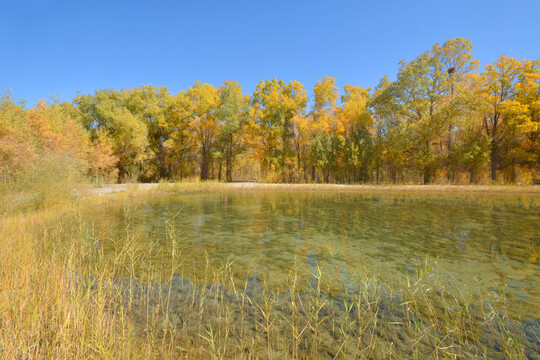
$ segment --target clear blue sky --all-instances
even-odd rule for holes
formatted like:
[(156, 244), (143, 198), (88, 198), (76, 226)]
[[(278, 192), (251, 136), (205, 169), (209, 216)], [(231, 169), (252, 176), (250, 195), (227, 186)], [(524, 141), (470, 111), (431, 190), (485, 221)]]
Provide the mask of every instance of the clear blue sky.
[(71, 100), (78, 92), (91, 93), (97, 89), (131, 87), (147, 84), (167, 86), (172, 93), (190, 87), (197, 79), (218, 86), (226, 79), (237, 80), (249, 94), (260, 80), (275, 77), (302, 82), (310, 92), (317, 80), (326, 75), (337, 77), (339, 87), (349, 84), (374, 87), (383, 75), (395, 76), (399, 59), (412, 59), (435, 43), (456, 37), (470, 38), (474, 46), (473, 54), (484, 66), (504, 54), (518, 58), (540, 59), (540, 0), (520, 1), (477, 1), (473, 0), (431, 1), (256, 1), (223, 0), (219, 1), (44, 1), (13, 0), (3, 2), (0, 8), (0, 90), (11, 89), (14, 99), (25, 98), (30, 106), (40, 99), (57, 96), (62, 100)]

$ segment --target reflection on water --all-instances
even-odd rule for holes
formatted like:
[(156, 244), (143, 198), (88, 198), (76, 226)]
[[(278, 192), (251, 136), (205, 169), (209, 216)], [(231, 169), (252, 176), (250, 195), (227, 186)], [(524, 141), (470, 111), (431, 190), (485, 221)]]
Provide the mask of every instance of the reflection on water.
[(232, 192), (219, 193), (190, 193), (126, 203), (121, 206), (89, 210), (88, 219), (97, 231), (96, 259), (117, 269), (113, 276), (126, 305), (147, 329), (152, 322), (166, 325), (185, 342), (203, 347), (209, 335), (221, 340), (223, 355), (252, 354), (255, 358), (266, 352), (266, 358), (351, 358), (424, 357), (503, 358), (514, 355), (529, 358), (540, 357), (540, 197), (495, 196), (413, 195), (268, 191)]
[(149, 242), (148, 246), (169, 248), (167, 233), (172, 226), (178, 235), (184, 264), (187, 268), (200, 269), (204, 265), (206, 253), (214, 261), (225, 261), (233, 255), (237, 276), (244, 275), (250, 265), (256, 272), (278, 281), (297, 263), (306, 263), (314, 272), (317, 266), (337, 274), (346, 282), (360, 272), (368, 271), (376, 273), (389, 283), (405, 274), (414, 272), (415, 264), (427, 258), (435, 259), (438, 269), (467, 292), (474, 293), (480, 286), (513, 302), (513, 315), (520, 318), (540, 318), (540, 202), (538, 198), (434, 195), (383, 195), (379, 194), (251, 191), (237, 192), (182, 194), (153, 199), (134, 209), (122, 208), (104, 215), (109, 222), (118, 219), (116, 226), (120, 232), (124, 228), (125, 211), (130, 211), (130, 224), (140, 243)]

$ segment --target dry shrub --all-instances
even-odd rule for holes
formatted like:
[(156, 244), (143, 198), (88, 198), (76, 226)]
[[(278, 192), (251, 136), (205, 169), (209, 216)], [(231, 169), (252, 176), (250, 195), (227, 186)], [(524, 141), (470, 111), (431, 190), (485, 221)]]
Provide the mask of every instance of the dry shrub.
[(86, 184), (87, 180), (84, 174), (85, 167), (80, 161), (69, 155), (65, 154), (44, 154), (37, 157), (37, 159), (23, 168), (18, 172), (4, 176), (2, 183), (0, 187), (2, 191), (3, 195), (0, 199), (0, 212), (4, 212), (12, 213), (21, 210), (34, 208), (35, 209), (62, 204), (71, 199), (77, 195), (77, 190), (82, 184)]
[(283, 179), (282, 173), (280, 172), (272, 171), (268, 171), (262, 178), (262, 182), (265, 183), (281, 183)]
[(523, 185), (523, 186), (530, 185), (533, 183), (533, 170), (528, 167), (524, 167), (518, 166), (516, 169), (516, 184)]

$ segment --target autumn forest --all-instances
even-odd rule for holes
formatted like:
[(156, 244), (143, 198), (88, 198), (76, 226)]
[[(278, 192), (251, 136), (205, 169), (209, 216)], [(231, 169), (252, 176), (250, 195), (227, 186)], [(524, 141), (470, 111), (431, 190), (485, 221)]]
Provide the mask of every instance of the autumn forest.
[(540, 176), (540, 61), (503, 56), (482, 68), (471, 54), (472, 45), (468, 39), (456, 38), (434, 46), (410, 61), (401, 60), (394, 82), (385, 77), (374, 87), (347, 85), (340, 92), (334, 78), (326, 76), (318, 81), (310, 93), (299, 81), (267, 80), (259, 82), (253, 94), (245, 94), (237, 81), (226, 81), (218, 87), (199, 81), (187, 90), (172, 95), (166, 88), (147, 85), (135, 88), (97, 90), (94, 94), (79, 95), (70, 102), (42, 101), (30, 109), (14, 100), (8, 90), (0, 98), (0, 178), (15, 179), (29, 167), (61, 161), (66, 172), (77, 172), (100, 182), (152, 182), (196, 178), (226, 181), (257, 180), (272, 182), (387, 183), (530, 183)]

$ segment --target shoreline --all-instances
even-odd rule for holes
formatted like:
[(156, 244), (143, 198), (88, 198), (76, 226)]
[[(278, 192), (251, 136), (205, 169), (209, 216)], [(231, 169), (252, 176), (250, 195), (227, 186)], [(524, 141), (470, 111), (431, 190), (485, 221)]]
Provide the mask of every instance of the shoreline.
[(454, 193), (458, 194), (467, 193), (517, 194), (532, 195), (540, 195), (540, 186), (530, 185), (531, 186), (508, 185), (386, 185), (388, 184), (380, 185), (369, 184), (365, 185), (353, 184), (292, 184), (270, 183), (240, 182), (223, 183), (213, 182), (182, 182), (178, 183), (141, 183), (119, 184), (107, 184), (101, 187), (91, 189), (92, 194), (102, 195), (130, 191), (162, 191), (166, 192), (173, 191), (199, 191), (226, 190), (273, 190), (330, 191), (375, 192), (434, 193)]

